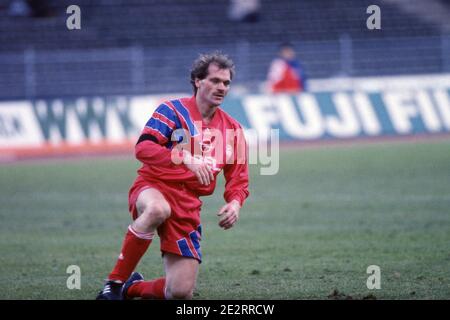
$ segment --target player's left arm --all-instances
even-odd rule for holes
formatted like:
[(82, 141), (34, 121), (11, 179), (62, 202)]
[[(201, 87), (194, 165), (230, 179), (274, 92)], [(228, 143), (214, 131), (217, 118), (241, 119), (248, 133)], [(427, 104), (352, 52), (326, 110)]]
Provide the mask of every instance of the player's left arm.
[(239, 220), (240, 210), (244, 202), (249, 195), (249, 186), (248, 165), (247, 146), (243, 135), (236, 139), (234, 148), (233, 163), (226, 164), (223, 169), (226, 182), (225, 187), (224, 197), (226, 204), (222, 207), (218, 213), (220, 217), (219, 226), (225, 229), (225, 230), (230, 228)]
[(229, 229), (230, 228), (237, 222), (239, 218), (240, 210), (241, 206), (238, 200), (232, 200), (232, 201), (223, 206), (217, 215), (220, 217), (219, 224), (219, 226), (225, 230)]

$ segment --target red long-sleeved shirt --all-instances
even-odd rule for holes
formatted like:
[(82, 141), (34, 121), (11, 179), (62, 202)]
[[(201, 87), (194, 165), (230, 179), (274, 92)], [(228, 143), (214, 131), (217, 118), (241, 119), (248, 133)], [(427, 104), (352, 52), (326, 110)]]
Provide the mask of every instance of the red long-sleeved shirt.
[(242, 206), (249, 194), (248, 187), (249, 182), (248, 175), (248, 161), (246, 144), (242, 128), (239, 123), (218, 107), (210, 123), (206, 124), (202, 121), (202, 117), (197, 107), (195, 97), (167, 101), (161, 104), (155, 111), (147, 123), (135, 148), (136, 158), (144, 164), (137, 172), (144, 178), (183, 184), (192, 191), (199, 196), (209, 195), (213, 193), (216, 185), (216, 178), (207, 186), (199, 183), (196, 176), (183, 164), (177, 156), (181, 147), (190, 151), (192, 155), (200, 156), (211, 165), (215, 177), (223, 170), (226, 182), (224, 196), (226, 203), (236, 199)]

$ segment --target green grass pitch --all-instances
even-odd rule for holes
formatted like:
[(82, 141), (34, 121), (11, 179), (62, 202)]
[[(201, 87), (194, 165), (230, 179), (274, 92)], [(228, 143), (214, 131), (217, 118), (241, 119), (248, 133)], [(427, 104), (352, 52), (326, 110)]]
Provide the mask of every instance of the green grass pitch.
[[(204, 261), (201, 266), (194, 299), (314, 299), (345, 298), (362, 299), (370, 295), (379, 299), (450, 299), (450, 141), (422, 143), (392, 143), (315, 148), (282, 148), (280, 155), (280, 172), (273, 176), (261, 176), (257, 165), (251, 165), (251, 195), (241, 212), (241, 219), (233, 229), (224, 232), (217, 225), (216, 211), (223, 205), (223, 186), (218, 187), (213, 197), (205, 198), (202, 212), (203, 234), (202, 246)], [(0, 299), (94, 299), (116, 259), (130, 218), (127, 208), (127, 191), (134, 178), (138, 163), (133, 158), (92, 158), (85, 159), (0, 165), (0, 274), (1, 284)], [(161, 276), (163, 271), (158, 241), (156, 239), (137, 268), (147, 279)], [(81, 270), (81, 289), (69, 290), (66, 285), (68, 265), (78, 265)], [(366, 285), (368, 265), (378, 265), (381, 271), (381, 289), (369, 290)], [(335, 289), (340, 293), (328, 297)]]

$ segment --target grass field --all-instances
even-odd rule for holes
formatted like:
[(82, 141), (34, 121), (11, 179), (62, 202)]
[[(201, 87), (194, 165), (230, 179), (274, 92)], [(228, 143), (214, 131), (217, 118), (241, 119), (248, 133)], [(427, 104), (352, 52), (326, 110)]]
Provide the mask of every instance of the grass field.
[[(241, 212), (241, 219), (234, 229), (223, 231), (217, 226), (216, 212), (223, 203), (223, 186), (217, 189), (215, 195), (204, 199), (202, 214), (204, 234), (202, 244), (204, 258), (194, 299), (326, 299), (334, 289), (341, 293), (329, 298), (346, 298), (361, 299), (371, 294), (378, 299), (450, 299), (450, 141), (421, 143), (398, 143), (329, 147), (312, 149), (286, 148), (281, 151), (280, 172), (274, 176), (259, 176), (257, 166), (251, 166), (251, 195)], [(114, 263), (130, 218), (127, 209), (127, 193), (139, 163), (130, 158), (93, 158), (86, 159), (0, 165), (0, 267), (1, 299), (93, 299)], [(160, 276), (163, 272), (158, 241), (155, 241), (138, 267), (147, 279)], [(69, 290), (66, 286), (68, 265), (78, 265), (81, 269), (81, 290)], [(381, 270), (381, 290), (369, 290), (366, 286), (368, 265), (378, 265)]]

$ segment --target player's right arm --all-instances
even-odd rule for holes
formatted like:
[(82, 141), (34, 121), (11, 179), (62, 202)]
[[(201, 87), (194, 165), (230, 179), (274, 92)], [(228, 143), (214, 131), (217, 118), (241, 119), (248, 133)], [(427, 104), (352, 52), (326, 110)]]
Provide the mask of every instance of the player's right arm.
[(135, 146), (135, 155), (138, 160), (147, 165), (174, 169), (185, 169), (180, 166), (176, 168), (174, 164), (171, 160), (171, 150), (167, 146), (171, 139), (172, 132), (176, 129), (180, 128), (181, 124), (174, 110), (162, 103), (154, 112), (151, 117), (147, 122)]
[(172, 143), (172, 134), (174, 130), (181, 129), (181, 123), (175, 111), (165, 104), (161, 104), (154, 112), (152, 116), (148, 121), (141, 134), (135, 147), (135, 155), (137, 159), (143, 163), (164, 171), (164, 177), (173, 181), (177, 179), (181, 181), (195, 177), (202, 184), (209, 185), (213, 178), (213, 174), (207, 164), (193, 157), (187, 152), (183, 152), (182, 157), (182, 161), (179, 165), (172, 161), (172, 150), (166, 146)]

